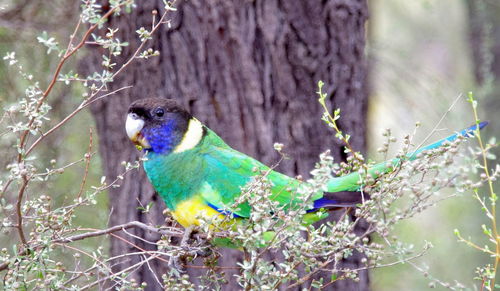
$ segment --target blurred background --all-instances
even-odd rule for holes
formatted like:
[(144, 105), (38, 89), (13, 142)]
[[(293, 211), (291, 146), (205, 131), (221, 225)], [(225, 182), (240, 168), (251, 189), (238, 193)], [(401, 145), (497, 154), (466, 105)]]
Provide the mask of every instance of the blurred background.
[[(500, 108), (500, 98), (497, 78), (500, 60), (495, 61), (495, 51), (500, 56), (500, 1), (450, 0), (433, 1), (421, 0), (407, 1), (389, 0), (369, 0), (370, 15), (367, 28), (367, 52), (370, 69), (369, 77), (370, 81), (368, 157), (374, 160), (383, 159), (376, 151), (383, 141), (381, 134), (383, 129), (390, 128), (399, 141), (404, 135), (412, 132), (417, 121), (422, 124), (416, 136), (416, 141), (422, 141), (459, 97), (456, 103), (441, 124), (442, 134), (438, 131), (431, 140), (471, 125), (474, 121), (470, 105), (466, 101), (467, 92), (473, 91), (479, 102), (481, 118), (492, 122), (484, 135), (488, 137), (498, 135), (500, 119), (497, 112)], [(456, 228), (466, 237), (482, 238), (480, 225), (487, 222), (478, 204), (468, 192), (459, 197), (445, 202), (399, 225), (396, 235), (404, 241), (415, 244), (415, 249), (420, 250), (426, 240), (435, 245), (425, 256), (415, 261), (418, 265), (428, 269), (431, 276), (446, 282), (458, 281), (472, 290), (475, 267), (489, 263), (492, 259), (458, 242), (452, 231)], [(38, 43), (37, 38), (43, 31), (60, 40), (64, 40), (71, 32), (72, 25), (62, 25), (58, 19), (64, 19), (69, 23), (75, 23), (78, 16), (79, 2), (62, 0), (44, 1), (26, 1), (21, 5), (15, 1), (0, 0), (0, 57), (14, 50), (23, 66), (34, 75), (50, 75), (57, 62), (57, 55), (47, 55), (47, 49)], [(39, 155), (56, 156), (61, 165), (79, 159), (86, 152), (89, 139), (88, 125), (94, 123), (89, 111), (83, 111), (56, 135), (48, 139), (46, 152)], [(429, 280), (409, 265), (397, 265), (372, 271), (371, 278), (373, 290), (419, 290), (427, 288)], [(6, 107), (25, 91), (26, 84), (8, 69), (5, 62), (0, 62), (0, 106)], [(81, 87), (73, 86), (54, 92), (51, 102), (54, 109), (52, 122), (57, 122), (80, 103), (70, 96), (80, 96)], [(100, 229), (107, 225), (108, 211), (106, 195), (100, 195), (96, 208), (88, 212), (83, 209), (76, 215), (78, 224)], [(68, 192), (75, 192), (73, 181), (84, 172), (83, 163), (79, 170), (67, 171), (49, 187), (58, 192), (50, 194), (63, 202)], [(99, 157), (95, 157), (91, 166), (90, 184), (97, 184), (102, 175)], [(87, 240), (79, 247), (92, 251), (99, 245), (106, 245), (106, 239)], [(9, 143), (0, 138), (0, 157), (11, 150), (1, 146)], [(14, 11), (4, 9), (14, 4), (21, 9)], [(98, 142), (94, 133), (94, 149)], [(485, 242), (477, 241), (480, 246)]]
[[(472, 91), (479, 102), (481, 119), (492, 121), (485, 134), (487, 138), (498, 134), (500, 95), (498, 82), (500, 15), (500, 1), (428, 1), (422, 0), (412, 1), (379, 0), (369, 1), (370, 9), (368, 52), (370, 61), (370, 77), (371, 91), (369, 113), (369, 139), (370, 157), (376, 157), (376, 150), (383, 142), (381, 131), (389, 127), (398, 139), (412, 132), (417, 121), (421, 123), (415, 140), (422, 142), (458, 97), (459, 99), (437, 129), (446, 129), (431, 136), (431, 140), (474, 123), (471, 107), (466, 98), (468, 92)], [(452, 229), (459, 229), (463, 235), (479, 239), (482, 233), (480, 225), (487, 222), (476, 200), (467, 192), (458, 197), (444, 202), (399, 225), (398, 236), (409, 243), (415, 243), (415, 249), (421, 249), (425, 240), (435, 245), (423, 258), (416, 260), (420, 266), (427, 266), (431, 276), (446, 282), (458, 281), (470, 288), (476, 267), (487, 263), (491, 258), (457, 241)], [(428, 286), (428, 279), (408, 264), (374, 270), (371, 277), (374, 290), (422, 290)], [(478, 241), (479, 246), (486, 242)]]

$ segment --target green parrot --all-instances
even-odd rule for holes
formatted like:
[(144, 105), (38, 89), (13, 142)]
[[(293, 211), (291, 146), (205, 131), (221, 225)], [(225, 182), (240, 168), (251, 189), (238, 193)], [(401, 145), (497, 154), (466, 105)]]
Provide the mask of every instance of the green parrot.
[[(298, 188), (303, 182), (273, 170), (256, 160), (230, 147), (215, 133), (199, 121), (172, 99), (158, 98), (149, 98), (136, 101), (130, 105), (126, 122), (126, 131), (129, 138), (145, 152), (144, 169), (154, 188), (171, 211), (173, 218), (186, 228), (200, 224), (199, 217), (204, 216), (208, 217), (219, 216), (235, 220), (249, 218), (252, 207), (246, 203), (241, 204), (230, 214), (226, 209), (235, 203), (235, 199), (241, 195), (242, 187), (260, 172), (268, 172), (267, 177), (272, 184), (270, 199), (274, 200), (286, 209), (298, 201)], [(326, 191), (317, 193), (312, 197), (313, 203), (307, 213), (314, 213), (320, 209), (333, 210), (345, 207), (352, 207), (361, 202), (361, 192), (349, 193), (335, 196), (335, 192), (346, 191), (359, 191), (361, 187), (358, 182), (360, 178), (359, 173), (353, 173), (340, 177), (332, 178), (327, 184)], [(476, 129), (486, 126), (487, 122), (483, 122), (422, 148), (407, 156), (407, 160), (413, 160), (421, 152), (439, 147), (447, 141), (454, 141), (459, 135), (470, 137)], [(373, 166), (367, 172), (375, 178), (390, 171), (401, 160), (395, 159), (388, 163), (384, 162)]]

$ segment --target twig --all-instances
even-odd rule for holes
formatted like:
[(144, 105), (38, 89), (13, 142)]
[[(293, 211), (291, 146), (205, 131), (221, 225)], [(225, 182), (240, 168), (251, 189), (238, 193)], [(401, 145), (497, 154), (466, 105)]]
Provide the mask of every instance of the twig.
[(144, 257), (144, 262), (145, 262), (147, 266), (154, 278), (156, 282), (160, 285), (161, 289), (164, 289), (164, 287), (162, 283), (157, 276), (155, 271), (152, 268), (146, 256), (142, 256)]
[[(81, 234), (55, 240), (53, 242), (66, 243), (81, 240), (86, 238), (98, 236), (111, 233), (125, 229), (134, 228), (140, 228), (152, 232), (167, 236), (178, 237), (183, 238), (184, 232), (179, 228), (173, 228), (176, 230), (166, 230), (161, 228), (157, 228), (143, 223), (138, 221), (133, 221), (127, 223), (115, 226), (105, 229)], [(212, 233), (213, 236), (218, 237), (228, 237), (230, 233), (226, 232), (219, 232), (217, 233)], [(206, 239), (208, 234), (201, 233), (197, 233), (193, 234), (194, 238)]]
[(445, 113), (441, 116), (440, 120), (439, 120), (431, 131), (424, 139), (416, 148), (416, 150), (417, 150), (422, 147), (424, 143), (426, 143), (429, 138), (437, 131), (437, 129), (440, 125), (449, 112), (451, 112), (451, 111), (458, 101), (462, 96), (462, 94), (460, 94), (453, 102), (449, 107)]
[[(78, 248), (66, 244), (60, 243), (56, 243), (56, 244), (61, 246), (75, 251), (83, 254), (87, 256), (96, 262), (100, 264), (103, 268), (107, 269), (108, 272), (112, 273), (112, 271), (105, 263), (105, 261), (101, 261), (98, 257), (94, 256), (91, 254)], [(85, 271), (86, 272), (87, 272), (89, 271), (98, 266), (94, 266)]]
[(71, 236), (66, 238), (57, 239), (53, 242), (62, 243), (67, 243), (92, 237), (100, 236), (103, 235), (108, 234), (126, 229), (137, 227), (143, 229), (154, 232), (164, 235), (171, 236), (182, 237), (182, 232), (167, 231), (147, 225), (138, 221), (134, 221), (119, 225), (118, 225), (105, 229)]
[[(130, 88), (133, 86), (126, 86), (116, 90), (112, 92), (96, 98), (92, 98), (106, 86), (103, 84), (91, 96), (79, 105), (79, 107), (60, 122), (35, 141), (26, 152), (26, 156), (29, 155), (36, 146), (42, 140), (65, 123), (72, 118), (80, 111), (84, 108), (88, 106), (98, 100), (122, 90)], [(137, 56), (147, 42), (147, 40), (144, 40), (135, 51), (133, 55), (114, 73), (111, 78), (113, 79), (125, 69)], [(165, 23), (164, 19), (169, 11), (165, 11), (156, 25), (154, 25), (150, 33), (153, 34), (161, 25)], [(81, 48), (77, 46), (74, 50)]]
[[(123, 224), (114, 226), (106, 229), (89, 232), (84, 233), (71, 236), (65, 238), (61, 238), (52, 240), (52, 243), (64, 244), (93, 237), (109, 234), (119, 231), (132, 228), (139, 228), (156, 233), (167, 236), (183, 238), (184, 233), (181, 229), (175, 228), (177, 230), (167, 230), (151, 226), (138, 221), (133, 221)], [(207, 235), (203, 233), (197, 233), (193, 234), (194, 238), (198, 239), (207, 239)], [(219, 232), (217, 233), (210, 234), (217, 237), (228, 237), (230, 233), (226, 232)], [(8, 268), (8, 263), (4, 263), (0, 265), (0, 272)], [(24, 250), (17, 255), (25, 255), (26, 253)]]
[(71, 113), (64, 118), (64, 119), (54, 126), (43, 135), (40, 136), (29, 148), (26, 152), (26, 156), (28, 156), (37, 145), (45, 138), (50, 134), (59, 128), (72, 118), (78, 113), (85, 108), (96, 101), (108, 96), (116, 93), (123, 90), (131, 88), (133, 86), (125, 86), (118, 89), (98, 97), (89, 101), (89, 100), (83, 102)]
[[(39, 99), (35, 108), (35, 112), (38, 113), (45, 100), (48, 96), (52, 90), (56, 82), (60, 72), (63, 66), (67, 60), (83, 46), (92, 33), (99, 25), (100, 21), (90, 27), (86, 32), (76, 47), (70, 50), (65, 52), (64, 56), (60, 59), (53, 76), (47, 88), (43, 93), (40, 99)], [(31, 117), (29, 123), (28, 121), (27, 129), (22, 132), (20, 137), (19, 148), (20, 150), (17, 156), (17, 163), (21, 163), (23, 156), (27, 156), (43, 137), (50, 133), (50, 132), (41, 137), (36, 140), (34, 144), (30, 147), (28, 151), (23, 154), (23, 150), (21, 150), (25, 148), (25, 143), (27, 139), (28, 134), (35, 120), (35, 117)], [(123, 3), (110, 10), (99, 19), (102, 20), (106, 19), (114, 13), (118, 9), (126, 3)], [(6, 192), (11, 181), (8, 181), (2, 190), (2, 194)], [(19, 192), (21, 200), (22, 200), (25, 191)], [(70, 36), (70, 44), (68, 44), (68, 48), (74, 39)], [(69, 117), (69, 116), (64, 120), (68, 120), (73, 116)], [(57, 125), (58, 127), (64, 123), (62, 122)], [(77, 27), (80, 25), (79, 23)]]
[[(92, 33), (99, 25), (100, 21), (91, 26), (86, 32), (79, 43), (71, 50), (66, 52), (58, 64), (54, 73), (53, 77), (50, 82), (46, 90), (44, 91), (35, 108), (35, 112), (38, 112), (47, 97), (52, 90), (56, 82), (62, 68), (66, 61), (83, 46)], [(20, 139), (19, 148), (23, 149), (29, 132), (29, 130), (35, 121), (35, 117), (31, 117), (26, 130), (22, 134)], [(106, 19), (110, 16), (119, 8), (125, 4), (123, 3), (110, 10), (99, 19), (102, 20)], [(18, 163), (20, 163), (23, 156), (22, 151), (18, 155)]]
[(89, 144), (87, 153), (85, 155), (86, 162), (83, 179), (82, 180), (79, 191), (77, 195), (77, 199), (79, 199), (80, 198), (84, 188), (87, 178), (89, 170), (90, 162), (92, 154), (91, 156), (91, 154), (93, 141), (92, 134), (92, 130), (93, 129), (89, 128)]
[(17, 227), (20, 238), (22, 244), (26, 246), (27, 242), (24, 234), (23, 227), (22, 207), (22, 203), (23, 197), (25, 190), (27, 187), (29, 180), (26, 175), (22, 176), (23, 181), (22, 185), (19, 191), (16, 205), (17, 223)]
[(92, 283), (82, 287), (80, 290), (85, 290), (91, 288), (96, 285), (101, 283), (111, 278), (117, 277), (117, 276), (135, 268), (137, 268), (142, 265), (146, 262), (149, 261), (157, 257), (158, 255), (156, 256), (151, 256), (145, 260), (145, 262), (141, 261), (131, 266), (121, 270), (118, 272), (111, 275), (109, 275)]
[(322, 264), (321, 264), (319, 268), (311, 272), (305, 276), (300, 279), (296, 282), (290, 285), (286, 288), (286, 290), (291, 289), (293, 289), (303, 283), (307, 281), (314, 275), (318, 272), (320, 271), (320, 269), (326, 266), (332, 262), (334, 261), (331, 259), (326, 261)]
[[(487, 157), (487, 151), (485, 146), (482, 140), (480, 131), (478, 127), (480, 121), (475, 103), (472, 93), (469, 93), (468, 100), (471, 103), (473, 112), (477, 127), (475, 136), (476, 136), (481, 151), (483, 171), (486, 176), (488, 185), (488, 189), (490, 201), (490, 210), (491, 216), (489, 217), (491, 221), (491, 226), (493, 234), (493, 238), (491, 238), (495, 245), (495, 250), (496, 254), (495, 259), (493, 265), (493, 276), (490, 281), (490, 288), (494, 289), (495, 287), (496, 275), (500, 261), (500, 236), (497, 229), (496, 204), (497, 196), (494, 189), (493, 184), (493, 180), (489, 168)], [(478, 196), (477, 191), (475, 196)], [(488, 210), (488, 207), (484, 208)]]

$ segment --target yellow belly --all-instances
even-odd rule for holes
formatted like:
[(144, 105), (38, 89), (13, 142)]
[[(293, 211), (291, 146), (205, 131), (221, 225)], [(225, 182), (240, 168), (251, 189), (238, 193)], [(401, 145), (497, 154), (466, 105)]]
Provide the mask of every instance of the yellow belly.
[(177, 204), (176, 209), (171, 212), (174, 219), (178, 222), (184, 227), (188, 227), (194, 225), (200, 225), (198, 217), (204, 217), (209, 218), (214, 216), (218, 216), (223, 217), (221, 214), (209, 206), (205, 204), (202, 198), (198, 196), (195, 197)]

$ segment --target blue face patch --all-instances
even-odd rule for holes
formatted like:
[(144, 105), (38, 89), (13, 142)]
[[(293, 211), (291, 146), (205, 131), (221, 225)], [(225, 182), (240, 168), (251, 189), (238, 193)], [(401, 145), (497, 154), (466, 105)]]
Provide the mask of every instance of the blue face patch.
[(143, 130), (143, 134), (146, 139), (151, 147), (151, 151), (161, 154), (162, 153), (170, 153), (178, 144), (181, 141), (182, 137), (178, 131), (176, 131), (176, 120), (171, 119), (168, 120), (159, 127), (149, 128)]

